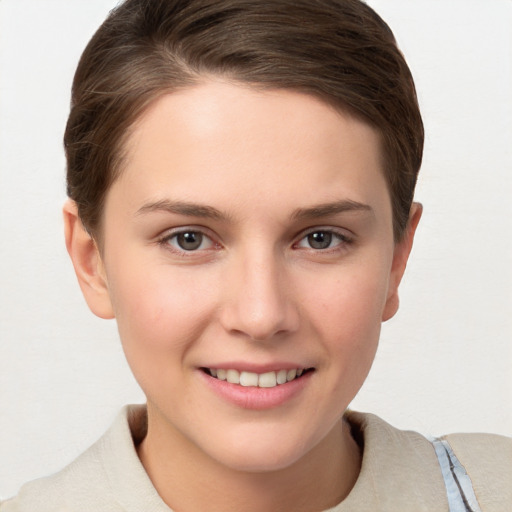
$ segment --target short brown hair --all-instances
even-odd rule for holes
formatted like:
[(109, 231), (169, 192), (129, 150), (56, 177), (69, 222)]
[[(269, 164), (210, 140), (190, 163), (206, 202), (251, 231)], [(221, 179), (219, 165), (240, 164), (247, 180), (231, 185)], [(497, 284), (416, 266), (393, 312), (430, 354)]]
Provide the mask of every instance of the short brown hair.
[(94, 237), (99, 234), (103, 204), (107, 191), (122, 169), (123, 146), (132, 124), (152, 102), (164, 94), (199, 82), (206, 76), (222, 76), (234, 81), (269, 88), (293, 89), (314, 95), (340, 108), (354, 113), (378, 129), (382, 137), (384, 170), (392, 201), (394, 236), (399, 241), (406, 227), (422, 157), (424, 133), (412, 76), (389, 27), (370, 7), (358, 0), (127, 0), (112, 11), (88, 44), (81, 58), (74, 78), (71, 109), (64, 138), (67, 160), (67, 193), (77, 204), (81, 221)]

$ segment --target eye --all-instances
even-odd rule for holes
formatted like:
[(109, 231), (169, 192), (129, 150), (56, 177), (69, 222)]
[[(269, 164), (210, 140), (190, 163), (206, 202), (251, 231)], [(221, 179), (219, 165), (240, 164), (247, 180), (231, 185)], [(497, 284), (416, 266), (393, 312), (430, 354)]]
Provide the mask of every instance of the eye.
[(180, 252), (191, 252), (210, 249), (215, 246), (214, 242), (206, 235), (200, 231), (196, 230), (184, 230), (169, 235), (162, 239), (161, 243), (171, 246), (171, 248)]
[(296, 246), (302, 248), (318, 250), (324, 250), (336, 248), (337, 246), (350, 243), (349, 237), (340, 233), (330, 230), (316, 230), (307, 234), (298, 242)]

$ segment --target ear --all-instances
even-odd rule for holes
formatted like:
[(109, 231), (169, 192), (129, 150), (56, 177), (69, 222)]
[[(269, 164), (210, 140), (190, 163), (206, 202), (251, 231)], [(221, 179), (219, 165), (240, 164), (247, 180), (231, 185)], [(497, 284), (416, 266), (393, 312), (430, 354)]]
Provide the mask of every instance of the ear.
[(388, 294), (382, 317), (382, 321), (387, 321), (395, 315), (399, 307), (399, 300), (398, 291), (399, 285), (403, 276), (412, 247), (415, 233), (422, 214), (423, 209), (421, 203), (412, 203), (408, 224), (403, 237), (395, 246), (389, 283)]
[(92, 312), (100, 318), (109, 319), (114, 318), (113, 309), (111, 303), (102, 259), (96, 243), (85, 229), (78, 215), (76, 203), (68, 199), (63, 208), (65, 238), (67, 250), (71, 258), (80, 287), (87, 303)]

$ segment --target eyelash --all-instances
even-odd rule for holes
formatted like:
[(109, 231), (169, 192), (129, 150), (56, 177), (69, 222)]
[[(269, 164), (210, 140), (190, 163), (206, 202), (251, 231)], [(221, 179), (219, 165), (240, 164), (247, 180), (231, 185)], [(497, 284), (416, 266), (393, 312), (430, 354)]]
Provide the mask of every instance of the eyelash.
[[(166, 234), (157, 240), (159, 245), (173, 252), (186, 257), (192, 257), (204, 251), (221, 248), (220, 244), (214, 241), (212, 236), (206, 233), (203, 228), (180, 228)], [(332, 228), (318, 228), (318, 227), (300, 234), (300, 238), (292, 245), (293, 249), (298, 250), (303, 249), (317, 253), (330, 253), (345, 249), (354, 242), (353, 238), (345, 233)], [(307, 247), (301, 247), (300, 244), (311, 236), (311, 235), (322, 234), (330, 236), (329, 246), (336, 238), (338, 242), (332, 247), (321, 248)], [(187, 250), (171, 244), (171, 240), (176, 239), (181, 235), (185, 236), (188, 234), (201, 235), (200, 245), (195, 249)], [(205, 241), (205, 239), (209, 241), (209, 247), (201, 249), (199, 248)]]
[[(196, 228), (180, 228), (173, 231), (165, 233), (162, 237), (157, 240), (159, 245), (170, 251), (186, 257), (192, 257), (198, 253), (209, 250), (221, 247), (219, 243), (215, 242), (212, 237), (206, 233), (204, 229)], [(187, 250), (171, 244), (172, 239), (177, 239), (180, 235), (184, 236), (188, 234), (200, 235), (201, 239), (200, 246), (207, 240), (211, 246), (205, 249), (201, 249)]]
[(307, 250), (313, 251), (316, 253), (330, 253), (345, 249), (354, 242), (353, 237), (349, 236), (346, 232), (342, 232), (333, 228), (328, 228), (316, 227), (300, 235), (300, 239), (294, 244), (294, 248), (298, 248), (300, 243), (308, 239), (311, 235), (320, 234), (326, 234), (330, 236), (329, 244), (336, 239), (338, 242), (332, 247), (323, 248), (303, 247)]

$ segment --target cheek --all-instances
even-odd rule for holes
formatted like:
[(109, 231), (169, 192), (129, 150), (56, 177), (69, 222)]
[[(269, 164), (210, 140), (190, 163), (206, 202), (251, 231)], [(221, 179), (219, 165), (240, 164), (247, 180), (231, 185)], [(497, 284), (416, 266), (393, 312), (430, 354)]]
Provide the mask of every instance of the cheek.
[(121, 340), (128, 360), (131, 366), (152, 362), (158, 364), (167, 354), (173, 354), (176, 359), (186, 352), (192, 340), (197, 339), (214, 308), (211, 295), (207, 291), (208, 287), (203, 287), (204, 281), (200, 276), (192, 276), (188, 273), (174, 269), (168, 265), (153, 265), (150, 272), (133, 270), (141, 267), (128, 262), (125, 266), (119, 264), (109, 277), (111, 295)]
[(333, 325), (344, 326), (342, 331), (353, 330), (353, 334), (360, 330), (364, 331), (371, 324), (381, 324), (381, 317), (387, 296), (388, 284), (388, 273), (378, 268), (364, 267), (344, 268), (339, 271), (335, 271), (321, 279), (316, 278), (316, 283), (311, 294), (312, 298), (309, 302), (316, 316), (325, 320)]
[(315, 292), (311, 295), (309, 315), (312, 319), (314, 328), (324, 342), (326, 350), (330, 353), (332, 365), (343, 366), (343, 371), (339, 375), (352, 376), (354, 381), (359, 381), (358, 376), (366, 376), (374, 357), (380, 333), (382, 312), (386, 301), (388, 281), (387, 273), (377, 266), (340, 269), (335, 278), (317, 281)]

